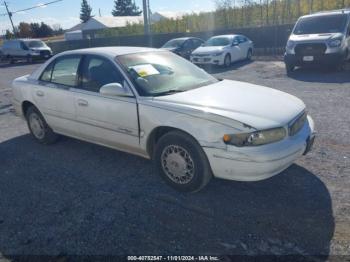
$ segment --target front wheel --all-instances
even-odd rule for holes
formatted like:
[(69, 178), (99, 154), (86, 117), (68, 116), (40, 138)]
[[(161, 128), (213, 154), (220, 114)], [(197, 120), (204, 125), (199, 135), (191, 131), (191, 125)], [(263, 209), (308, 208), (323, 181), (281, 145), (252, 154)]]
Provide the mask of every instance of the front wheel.
[(201, 190), (210, 180), (212, 176), (211, 169), (207, 158), (201, 146), (191, 137), (180, 131), (172, 131), (161, 137), (158, 142), (154, 151), (153, 159), (154, 167), (157, 172), (170, 186), (179, 191), (186, 192), (195, 192)]
[(228, 54), (227, 54), (224, 59), (224, 66), (226, 67), (230, 67), (231, 63), (231, 56)]
[(39, 143), (46, 144), (52, 144), (57, 141), (58, 137), (58, 135), (50, 128), (41, 114), (34, 106), (32, 106), (26, 111), (26, 116), (28, 127), (30, 131), (33, 136)]
[(249, 49), (247, 53), (246, 60), (251, 61), (252, 59), (253, 52), (252, 49)]

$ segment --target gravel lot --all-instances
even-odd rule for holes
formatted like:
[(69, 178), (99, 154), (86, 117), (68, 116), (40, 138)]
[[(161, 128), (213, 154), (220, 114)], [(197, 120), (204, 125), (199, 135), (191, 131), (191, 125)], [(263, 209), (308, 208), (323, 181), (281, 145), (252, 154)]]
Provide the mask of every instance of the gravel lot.
[(295, 95), (305, 102), (316, 123), (318, 135), (313, 151), (281, 174), (265, 181), (250, 183), (237, 182), (214, 179), (205, 190), (195, 194), (180, 194), (167, 187), (157, 175), (153, 174), (150, 162), (141, 158), (65, 137), (58, 143), (52, 146), (39, 145), (29, 136), (25, 123), (14, 115), (10, 103), (11, 92), (10, 83), (14, 78), (31, 72), (39, 64), (27, 65), (0, 66), (0, 261), (2, 256), (43, 254), (63, 257), (67, 255), (178, 254), (254, 255), (261, 254), (304, 255), (317, 261), (326, 260), (328, 255), (350, 255), (350, 70), (343, 72), (333, 72), (316, 69), (298, 70), (288, 78), (280, 61), (258, 61), (233, 65), (229, 70), (209, 69), (218, 77), (245, 81), (278, 89)]

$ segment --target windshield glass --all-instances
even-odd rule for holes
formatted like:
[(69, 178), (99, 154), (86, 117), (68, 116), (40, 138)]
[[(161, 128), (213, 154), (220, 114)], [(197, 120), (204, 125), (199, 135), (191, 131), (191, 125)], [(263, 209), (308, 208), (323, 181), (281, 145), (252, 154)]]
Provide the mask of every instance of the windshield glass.
[(122, 65), (127, 72), (130, 78), (133, 82), (138, 92), (141, 96), (153, 96), (168, 95), (173, 93), (186, 91), (214, 83), (218, 81), (213, 77), (188, 61), (170, 52), (144, 52), (142, 53), (130, 54), (117, 57), (117, 59)]
[(205, 42), (205, 46), (226, 46), (231, 44), (231, 38), (225, 37), (213, 37), (215, 38), (211, 38)]
[(163, 48), (175, 48), (179, 47), (183, 44), (185, 40), (181, 39), (174, 39), (172, 40), (171, 40), (164, 44)]
[(29, 42), (25, 42), (28, 47), (30, 48), (34, 48), (43, 47), (45, 46), (44, 42), (40, 41), (27, 41)]
[(313, 34), (328, 33), (332, 33), (343, 32), (345, 28), (347, 20), (347, 14), (337, 14), (335, 15), (326, 15), (309, 17), (301, 18), (298, 22), (293, 33), (297, 35), (306, 34)]

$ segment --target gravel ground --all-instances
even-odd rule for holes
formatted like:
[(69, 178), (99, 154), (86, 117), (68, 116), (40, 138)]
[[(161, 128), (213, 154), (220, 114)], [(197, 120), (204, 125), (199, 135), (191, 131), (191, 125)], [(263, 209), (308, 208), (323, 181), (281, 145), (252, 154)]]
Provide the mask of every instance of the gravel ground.
[(157, 175), (153, 174), (150, 162), (141, 158), (69, 138), (62, 138), (60, 142), (52, 146), (39, 145), (29, 136), (25, 123), (14, 115), (10, 103), (10, 83), (13, 78), (32, 72), (39, 64), (29, 65), (0, 66), (0, 257), (10, 258), (14, 255), (50, 255), (63, 257), (67, 255), (173, 254), (260, 255), (301, 255), (316, 261), (326, 260), (328, 255), (338, 259), (345, 255), (350, 256), (350, 119), (350, 70), (343, 72), (333, 72), (313, 69), (298, 70), (288, 78), (280, 61), (257, 61), (252, 63), (242, 63), (234, 65), (229, 69), (207, 69), (220, 78), (233, 79), (263, 85), (290, 93), (302, 99), (316, 123), (318, 135), (313, 151), (279, 175), (261, 182), (245, 183), (214, 179), (205, 190), (195, 194), (180, 194), (167, 187)]

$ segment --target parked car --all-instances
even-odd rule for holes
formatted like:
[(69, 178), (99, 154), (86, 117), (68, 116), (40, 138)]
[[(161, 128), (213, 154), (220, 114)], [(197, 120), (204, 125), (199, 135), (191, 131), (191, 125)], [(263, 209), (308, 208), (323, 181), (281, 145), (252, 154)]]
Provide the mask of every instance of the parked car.
[(286, 50), (284, 58), (287, 72), (293, 71), (296, 66), (302, 66), (310, 64), (316, 64), (327, 65), (342, 68), (343, 62), (349, 59), (350, 43), (350, 10), (339, 10), (337, 11), (329, 11), (303, 16), (299, 18), (290, 36), (286, 46)]
[(52, 51), (43, 41), (35, 39), (16, 39), (12, 40), (6, 40), (3, 44), (1, 51), (4, 58), (8, 60), (12, 63), (19, 59), (26, 59), (28, 63), (38, 59), (49, 59), (52, 55)]
[(178, 38), (170, 40), (161, 47), (161, 48), (175, 53), (187, 59), (190, 59), (190, 56), (193, 51), (204, 43), (204, 40), (198, 38), (192, 37), (185, 37), (181, 38)]
[(193, 51), (191, 57), (191, 61), (196, 64), (206, 64), (223, 65), (227, 67), (231, 65), (232, 62), (234, 62), (246, 59), (250, 60), (252, 58), (253, 50), (253, 42), (245, 36), (241, 35), (221, 35), (219, 36), (215, 36), (206, 41), (205, 44)]
[(104, 47), (63, 52), (49, 60), (30, 75), (17, 78), (13, 82), (13, 104), (17, 114), (25, 118), (31, 133), (38, 142), (48, 144), (55, 142), (60, 134), (88, 141), (134, 154), (153, 160), (155, 168), (168, 184), (181, 191), (198, 191), (206, 185), (212, 176), (226, 179), (242, 181), (255, 181), (268, 178), (281, 172), (289, 166), (298, 158), (310, 150), (314, 139), (314, 123), (311, 117), (307, 115), (304, 103), (294, 96), (269, 88), (242, 82), (226, 80), (220, 81), (188, 61), (170, 52), (158, 49), (131, 47)]

